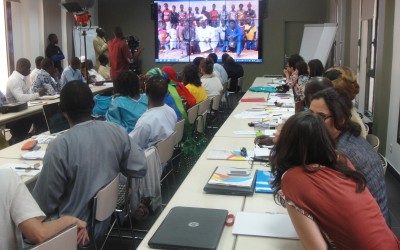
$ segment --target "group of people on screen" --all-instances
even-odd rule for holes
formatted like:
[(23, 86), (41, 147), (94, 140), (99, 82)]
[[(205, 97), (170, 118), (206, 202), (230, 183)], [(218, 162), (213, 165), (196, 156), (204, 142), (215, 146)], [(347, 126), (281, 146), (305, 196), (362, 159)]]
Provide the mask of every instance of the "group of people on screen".
[(219, 51), (226, 52), (236, 52), (236, 56), (240, 57), (241, 53), (244, 48), (248, 50), (257, 50), (258, 46), (257, 42), (258, 38), (258, 27), (256, 17), (256, 12), (252, 8), (252, 3), (247, 3), (247, 10), (244, 9), (244, 5), (240, 3), (237, 11), (235, 3), (231, 5), (231, 10), (227, 12), (226, 5), (222, 5), (222, 10), (218, 11), (214, 2), (209, 12), (206, 6), (202, 6), (202, 11), (197, 5), (192, 13), (192, 6), (187, 7), (183, 4), (179, 5), (179, 11), (177, 11), (176, 6), (172, 4), (172, 11), (169, 7), (168, 3), (164, 3), (163, 6), (158, 5), (158, 31), (159, 49), (167, 51), (177, 49), (182, 50), (182, 57), (205, 52), (216, 52), (219, 46)]

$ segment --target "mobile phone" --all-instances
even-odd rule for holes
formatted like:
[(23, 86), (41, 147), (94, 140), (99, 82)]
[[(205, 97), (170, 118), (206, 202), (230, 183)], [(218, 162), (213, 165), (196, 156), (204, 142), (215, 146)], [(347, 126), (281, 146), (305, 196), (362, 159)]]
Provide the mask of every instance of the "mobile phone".
[(229, 176), (249, 176), (251, 172), (251, 170), (229, 170), (228, 173)]

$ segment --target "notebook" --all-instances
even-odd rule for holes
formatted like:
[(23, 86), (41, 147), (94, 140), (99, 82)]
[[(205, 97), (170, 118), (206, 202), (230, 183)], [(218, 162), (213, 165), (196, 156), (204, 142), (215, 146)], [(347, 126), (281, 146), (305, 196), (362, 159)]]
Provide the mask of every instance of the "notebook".
[(298, 239), (298, 236), (288, 214), (268, 213), (258, 213), (242, 212), (238, 212), (236, 216), (232, 234), (241, 235), (262, 236), (278, 238), (293, 239)]
[(228, 210), (203, 208), (185, 207), (173, 207), (149, 241), (148, 244), (151, 248), (172, 249), (216, 249), (225, 224), (226, 218), (228, 214)]
[(207, 193), (229, 195), (233, 195), (248, 196), (253, 195), (255, 187), (255, 174), (258, 171), (246, 168), (222, 167), (217, 167), (214, 171), (209, 180), (203, 189)]
[(43, 111), (50, 134), (54, 134), (68, 129), (70, 128), (69, 124), (67, 120), (62, 113), (58, 103), (51, 103), (53, 104), (49, 104), (43, 105)]

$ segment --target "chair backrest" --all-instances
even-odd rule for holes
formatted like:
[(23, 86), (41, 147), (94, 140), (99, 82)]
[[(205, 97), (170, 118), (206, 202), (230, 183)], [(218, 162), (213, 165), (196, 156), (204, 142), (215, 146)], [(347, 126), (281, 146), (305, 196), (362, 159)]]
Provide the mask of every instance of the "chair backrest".
[(366, 140), (370, 143), (373, 148), (375, 152), (378, 152), (379, 147), (380, 143), (380, 142), (379, 138), (375, 135), (371, 134), (368, 134), (366, 138)]
[(199, 106), (197, 103), (196, 105), (195, 105), (189, 109), (188, 108), (187, 114), (188, 112), (188, 120), (189, 124), (194, 124), (195, 121), (197, 117)]
[(386, 159), (382, 154), (378, 153), (381, 161), (382, 167), (385, 175), (387, 168), (387, 164), (388, 164)]
[(204, 132), (206, 126), (207, 112), (206, 110), (204, 113), (200, 115), (200, 113), (196, 120), (196, 131), (200, 133)]
[(230, 78), (226, 81), (228, 82), (224, 85), (226, 86), (225, 90), (230, 88), (231, 82), (231, 78)]
[(243, 87), (243, 77), (239, 77), (238, 80), (238, 85), (236, 86), (240, 87)]
[(176, 132), (173, 132), (170, 136), (163, 140), (157, 143), (156, 146), (160, 158), (160, 162), (162, 163), (165, 163), (172, 158), (174, 149), (175, 137)]
[(199, 106), (199, 107), (197, 115), (202, 115), (209, 110), (210, 106), (211, 99), (208, 98), (204, 100), (198, 104)]
[(98, 221), (103, 221), (110, 217), (116, 208), (118, 196), (119, 180), (119, 173), (111, 182), (97, 192), (96, 196), (94, 197), (95, 205), (94, 203), (95, 208), (93, 212), (94, 212), (94, 218)]
[(175, 132), (176, 132), (174, 140), (174, 146), (180, 143), (183, 137), (184, 133), (185, 120), (183, 119), (182, 119), (176, 123)]
[(215, 111), (218, 111), (219, 109), (222, 96), (223, 95), (216, 95), (218, 96), (214, 96), (212, 100), (211, 109)]
[(76, 250), (77, 248), (77, 226), (75, 225), (71, 225), (59, 233), (42, 243), (25, 249), (34, 250), (51, 250), (55, 249), (72, 250)]

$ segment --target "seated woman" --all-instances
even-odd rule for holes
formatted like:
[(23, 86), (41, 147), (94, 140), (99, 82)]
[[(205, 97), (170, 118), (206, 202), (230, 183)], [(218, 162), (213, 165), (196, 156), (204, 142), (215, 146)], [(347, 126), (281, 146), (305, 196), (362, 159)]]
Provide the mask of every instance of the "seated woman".
[(182, 83), (177, 80), (177, 76), (175, 70), (170, 66), (164, 66), (162, 69), (163, 72), (165, 72), (170, 80), (170, 84), (174, 85), (181, 99), (187, 104), (185, 105), (187, 109), (194, 106), (196, 104), (196, 100), (193, 96)]
[[(354, 100), (360, 89), (356, 77), (350, 68), (338, 66), (327, 69), (326, 73), (325, 71), (325, 76), (332, 81), (334, 87), (340, 89), (344, 90), (352, 101)], [(361, 136), (365, 138), (368, 134), (365, 126), (360, 116), (357, 112), (357, 109), (353, 106), (352, 111), (351, 109), (352, 121), (358, 123), (361, 127)]]
[(313, 59), (308, 62), (308, 72), (310, 77), (314, 77), (323, 76), (324, 71), (324, 67), (319, 59)]
[[(173, 86), (168, 86), (168, 92), (164, 99), (164, 103), (166, 104), (174, 110), (177, 116), (178, 120), (181, 120), (182, 118), (187, 116), (185, 109), (184, 109), (182, 101), (180, 97), (177, 92), (176, 88)], [(151, 68), (146, 74), (144, 80), (144, 84), (151, 77), (155, 75), (161, 76), (165, 78), (165, 79), (169, 81), (168, 75), (159, 68)]]
[(183, 82), (190, 93), (194, 96), (196, 100), (196, 104), (200, 103), (208, 98), (207, 95), (206, 91), (202, 85), (199, 75), (198, 68), (195, 64), (191, 63), (186, 65), (185, 65), (182, 72)]
[(296, 63), (300, 61), (304, 61), (304, 60), (301, 56), (297, 54), (293, 54), (288, 58), (287, 63), (283, 72), (286, 78), (286, 86), (289, 87), (293, 88), (297, 83), (298, 79), (298, 73), (296, 67)]
[(335, 143), (320, 115), (307, 112), (300, 112), (289, 118), (283, 127), (276, 145), (272, 149), (270, 158), (272, 171), (276, 177), (273, 183), (275, 201), (286, 207), (293, 224), (305, 249), (347, 249), (400, 249), (399, 241), (387, 225), (378, 205), (367, 188), (365, 178), (361, 173), (356, 171), (349, 161), (342, 155), (335, 150)]
[(296, 69), (298, 77), (297, 81), (293, 86), (294, 91), (295, 95), (295, 101), (300, 101), (301, 103), (304, 99), (304, 93), (305, 87), (310, 77), (309, 76), (307, 67), (307, 63), (303, 61), (300, 61), (296, 63)]
[(201, 75), (201, 79), (202, 85), (206, 91), (208, 97), (212, 97), (221, 95), (223, 88), (223, 86), (219, 77), (213, 73), (213, 67), (214, 63), (212, 59), (211, 58), (207, 58), (203, 60), (202, 60), (199, 67)]
[(106, 115), (106, 120), (113, 122), (120, 125), (125, 128), (128, 133), (133, 130), (138, 120), (147, 109), (148, 100), (145, 95), (140, 94), (139, 87), (139, 79), (135, 72), (127, 71), (118, 76), (118, 77), (114, 83), (114, 93), (116, 93), (115, 97), (112, 102)]

